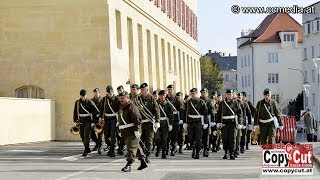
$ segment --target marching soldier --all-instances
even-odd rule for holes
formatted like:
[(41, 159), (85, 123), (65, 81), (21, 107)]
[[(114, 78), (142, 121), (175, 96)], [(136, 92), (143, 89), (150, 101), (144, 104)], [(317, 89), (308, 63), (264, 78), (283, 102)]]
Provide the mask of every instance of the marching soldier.
[(260, 100), (257, 104), (256, 109), (257, 111), (254, 118), (254, 124), (255, 126), (259, 125), (260, 127), (260, 142), (263, 148), (266, 144), (275, 144), (276, 129), (279, 127), (281, 130), (283, 127), (283, 123), (280, 118), (281, 112), (281, 111), (278, 104), (275, 100), (271, 99), (271, 90), (267, 88), (263, 91), (264, 99)]
[(142, 134), (141, 138), (142, 142), (144, 142), (145, 145), (147, 150), (146, 155), (146, 163), (150, 163), (149, 157), (151, 148), (151, 146), (153, 143), (154, 134), (160, 126), (160, 114), (159, 107), (155, 99), (149, 94), (148, 83), (144, 83), (140, 85), (141, 94), (137, 97), (137, 101), (136, 102), (140, 109), (139, 108), (142, 118)]
[(222, 101), (219, 105), (217, 115), (217, 127), (219, 127), (223, 126), (222, 130), (223, 148), (225, 150), (225, 154), (223, 158), (223, 159), (227, 159), (227, 154), (229, 150), (230, 158), (230, 159), (234, 160), (235, 159), (234, 154), (235, 139), (234, 135), (236, 130), (236, 127), (240, 128), (241, 123), (242, 119), (242, 113), (240, 105), (234, 98), (233, 100), (232, 90), (228, 89), (226, 92), (226, 99)]
[[(90, 136), (91, 138), (96, 144), (92, 151), (98, 151), (96, 152), (100, 155), (101, 154), (102, 138), (102, 132), (97, 134), (97, 136), (96, 137), (96, 133), (92, 127), (91, 130), (91, 134)], [(93, 90), (94, 96), (91, 100), (92, 101), (95, 103), (96, 107), (100, 107), (100, 104), (102, 100), (102, 97), (100, 96), (100, 92), (98, 88), (96, 88)], [(100, 114), (97, 114), (97, 117), (98, 119)], [(100, 111), (98, 112), (100, 113)]]
[(124, 87), (121, 85), (117, 87), (117, 91), (118, 95), (117, 95), (118, 97), (120, 93), (121, 94), (123, 91), (124, 93)]
[(168, 85), (167, 88), (168, 93), (166, 99), (168, 100), (168, 104), (171, 106), (172, 106), (174, 116), (172, 117), (174, 118), (172, 123), (173, 127), (172, 131), (169, 134), (171, 142), (170, 144), (171, 148), (171, 156), (175, 156), (176, 146), (178, 138), (179, 130), (179, 121), (181, 125), (181, 121), (179, 120), (182, 120), (180, 116), (182, 115), (179, 113), (184, 111), (184, 106), (183, 102), (179, 100), (179, 97), (178, 97), (173, 94), (174, 90), (174, 86), (172, 85)]
[[(211, 109), (212, 107), (211, 114), (211, 121), (210, 126), (212, 134), (211, 132), (210, 136), (209, 145), (209, 148), (211, 144), (212, 146), (212, 152), (216, 152), (220, 149), (217, 146), (217, 141), (218, 133), (217, 135), (218, 130), (216, 124), (216, 114), (218, 109), (217, 98), (217, 94), (216, 90), (212, 95), (212, 102)], [(210, 112), (209, 110), (208, 112)]]
[[(242, 130), (243, 126), (239, 126), (239, 128), (236, 128), (234, 136), (235, 136), (235, 144), (234, 157), (237, 158), (237, 156), (241, 153), (239, 152), (240, 150), (240, 143), (242, 134)], [(237, 90), (233, 90), (233, 97), (235, 101), (239, 104), (240, 108), (240, 109), (242, 113), (241, 119), (243, 120), (244, 118), (244, 113), (242, 109), (241, 104), (239, 97), (239, 96), (236, 91)], [(243, 125), (242, 122), (241, 125)]]
[(147, 167), (143, 151), (140, 145), (139, 145), (141, 134), (141, 117), (137, 106), (132, 103), (129, 98), (128, 92), (124, 91), (119, 94), (120, 106), (119, 113), (118, 111), (119, 120), (118, 118), (119, 128), (122, 136), (124, 137), (126, 146), (127, 146), (127, 162), (126, 166), (121, 170), (125, 172), (130, 172), (131, 170), (131, 165), (134, 161), (133, 157), (138, 157), (141, 163), (140, 167), (138, 167), (138, 170), (141, 170)]
[(247, 100), (247, 99), (246, 95), (247, 96), (246, 92), (242, 92), (243, 97), (243, 101), (247, 103), (250, 109), (251, 117), (252, 118), (248, 119), (247, 131), (246, 136), (246, 150), (249, 150), (249, 144), (251, 141), (251, 135), (253, 128), (253, 118), (255, 114), (256, 110), (251, 101)]
[(80, 123), (80, 136), (84, 145), (85, 149), (83, 154), (81, 155), (83, 156), (87, 156), (87, 154), (91, 152), (90, 147), (89, 149), (90, 137), (90, 133), (91, 129), (94, 125), (94, 122), (98, 121), (97, 120), (96, 116), (100, 113), (98, 109), (92, 101), (87, 98), (86, 92), (85, 88), (80, 91), (80, 99), (75, 102), (74, 111), (73, 116), (74, 126), (76, 126)]
[[(117, 154), (119, 155), (123, 155), (124, 153), (124, 149), (125, 141), (123, 137), (122, 137), (117, 133), (116, 132), (116, 136), (118, 147)], [(117, 87), (117, 97), (119, 97), (119, 93), (120, 95), (123, 91), (124, 93), (124, 87), (121, 85)]]
[(117, 114), (119, 107), (119, 102), (118, 97), (114, 95), (112, 86), (107, 86), (106, 91), (106, 95), (103, 99), (101, 103), (100, 110), (100, 116), (101, 120), (99, 121), (104, 121), (104, 133), (105, 141), (107, 142), (109, 137), (110, 139), (110, 149), (107, 155), (111, 157), (115, 157), (115, 149), (116, 137), (117, 129), (116, 131), (117, 118)]
[(139, 86), (137, 84), (133, 84), (131, 87), (130, 92), (131, 90), (130, 96), (131, 94), (130, 98), (132, 102), (133, 101), (136, 105), (138, 105), (134, 102), (137, 101), (139, 94)]
[(193, 148), (192, 157), (192, 158), (197, 159), (199, 159), (199, 155), (202, 143), (201, 140), (203, 133), (203, 129), (207, 129), (208, 127), (208, 110), (206, 105), (204, 101), (198, 97), (198, 92), (197, 88), (194, 88), (190, 90), (191, 95), (191, 99), (187, 101), (186, 108), (186, 123), (187, 123), (184, 128), (188, 128), (188, 134), (190, 146)]
[(211, 127), (215, 126), (214, 120), (212, 123), (213, 113), (213, 109), (214, 109), (213, 105), (212, 100), (208, 98), (209, 94), (208, 93), (208, 89), (206, 88), (202, 88), (200, 92), (201, 94), (200, 98), (205, 101), (206, 105), (208, 109), (208, 118), (209, 128), (204, 129), (203, 132), (202, 142), (204, 150), (203, 153), (204, 158), (209, 156), (209, 150), (210, 146), (209, 142), (209, 138), (211, 135)]
[(243, 127), (241, 131), (240, 146), (240, 152), (243, 153), (244, 153), (244, 147), (246, 143), (246, 138), (248, 126), (250, 125), (252, 121), (251, 119), (252, 117), (250, 108), (246, 101), (244, 101), (244, 97), (242, 93), (238, 93), (238, 97), (240, 101), (243, 114)]
[(155, 89), (155, 91), (153, 91), (153, 95), (154, 99), (156, 99), (157, 101), (158, 97), (158, 93)]
[[(219, 131), (220, 135), (217, 134), (217, 139), (216, 144), (217, 142), (216, 146), (216, 150), (218, 151), (222, 148), (220, 146), (222, 138), (221, 128), (223, 127), (219, 127), (219, 129), (217, 126), (217, 132), (218, 134)], [(216, 122), (217, 124), (217, 113), (219, 105), (222, 101), (223, 100), (220, 92), (217, 93), (216, 104), (216, 115), (215, 113)]]
[(178, 153), (182, 154), (182, 150), (184, 143), (184, 132), (183, 125), (184, 121), (182, 121), (186, 118), (184, 118), (185, 114), (185, 110), (184, 106), (185, 104), (183, 100), (183, 94), (181, 92), (177, 92), (176, 94), (176, 98), (177, 97), (179, 102), (183, 105), (183, 108), (180, 108), (180, 113), (179, 111), (180, 117), (179, 124), (178, 141), (179, 150)]
[(169, 103), (167, 99), (166, 101), (165, 95), (166, 97), (166, 93), (164, 90), (160, 90), (158, 95), (159, 95), (157, 102), (159, 106), (160, 112), (160, 127), (156, 133), (157, 150), (155, 156), (157, 157), (159, 156), (160, 148), (161, 146), (162, 152), (162, 159), (166, 159), (166, 152), (168, 144), (168, 137), (170, 130), (171, 132), (173, 128), (174, 114), (173, 115), (174, 110), (173, 108)]

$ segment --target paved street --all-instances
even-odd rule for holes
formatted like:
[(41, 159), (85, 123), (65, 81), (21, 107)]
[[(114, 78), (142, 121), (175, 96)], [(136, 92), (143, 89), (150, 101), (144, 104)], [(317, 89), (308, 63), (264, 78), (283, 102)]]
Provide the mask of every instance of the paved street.
[[(14, 180), (19, 179), (27, 180), (42, 179), (49, 180), (53, 179), (57, 180), (72, 179), (70, 180), (88, 179), (92, 180), (107, 179), (144, 179), (148, 180), (153, 179), (242, 179), (274, 179), (275, 176), (261, 176), (261, 149), (257, 146), (251, 146), (251, 150), (247, 151), (236, 160), (222, 160), (223, 152), (211, 153), (209, 158), (202, 158), (199, 160), (194, 160), (190, 158), (191, 152), (187, 151), (182, 155), (178, 155), (174, 157), (169, 157), (165, 160), (152, 157), (151, 162), (148, 168), (142, 171), (136, 170), (139, 165), (139, 162), (134, 163), (132, 173), (124, 173), (119, 170), (126, 164), (124, 157), (108, 158), (104, 152), (100, 157), (94, 153), (91, 154), (91, 157), (81, 158), (82, 146), (80, 142), (45, 142), (43, 143), (38, 143), (19, 145), (1, 147), (0, 154), (0, 175), (1, 179), (6, 179)], [(313, 176), (306, 176), (302, 179), (318, 179), (320, 174), (315, 167)], [(290, 179), (301, 179), (301, 176), (290, 176)], [(278, 176), (280, 178), (287, 176)]]

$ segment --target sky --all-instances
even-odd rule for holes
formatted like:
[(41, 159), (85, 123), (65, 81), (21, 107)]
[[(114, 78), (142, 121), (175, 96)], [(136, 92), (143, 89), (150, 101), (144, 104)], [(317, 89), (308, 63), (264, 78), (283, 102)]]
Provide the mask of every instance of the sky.
[[(286, 7), (296, 5), (304, 7), (308, 6), (317, 2), (319, 2), (315, 0), (198, 0), (198, 17), (199, 49), (201, 54), (205, 54), (209, 50), (228, 53), (231, 53), (231, 55), (236, 55), (237, 50), (236, 43), (236, 38), (240, 37), (240, 34), (242, 30), (246, 31), (250, 29), (255, 29), (262, 21), (268, 14), (235, 14), (231, 12), (231, 8), (233, 5), (237, 5), (241, 7), (272, 7), (277, 6)], [(290, 14), (301, 24), (302, 24), (302, 14)]]

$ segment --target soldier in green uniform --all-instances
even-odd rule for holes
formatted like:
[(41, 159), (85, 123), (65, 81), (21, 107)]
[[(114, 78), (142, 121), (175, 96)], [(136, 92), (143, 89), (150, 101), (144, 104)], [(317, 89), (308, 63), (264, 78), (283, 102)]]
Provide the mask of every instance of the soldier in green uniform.
[(208, 109), (206, 105), (205, 101), (199, 98), (197, 88), (192, 88), (190, 91), (191, 95), (191, 99), (187, 101), (186, 106), (186, 119), (187, 127), (186, 125), (184, 126), (188, 128), (188, 136), (190, 145), (193, 149), (192, 156), (192, 158), (197, 159), (199, 159), (199, 155), (202, 143), (201, 140), (203, 133), (203, 129), (207, 129), (208, 127)]
[(179, 113), (184, 111), (184, 104), (180, 99), (180, 97), (174, 95), (174, 86), (172, 85), (168, 85), (167, 87), (167, 91), (168, 93), (166, 99), (168, 100), (168, 104), (172, 107), (174, 116), (172, 117), (174, 118), (172, 123), (173, 127), (172, 131), (169, 133), (171, 150), (171, 156), (175, 156), (176, 146), (178, 140), (179, 128), (180, 128), (179, 123), (181, 124), (180, 120), (182, 120), (180, 116), (182, 115)]
[(83, 154), (81, 155), (83, 156), (87, 156), (87, 154), (91, 152), (90, 147), (89, 149), (90, 138), (90, 134), (91, 128), (96, 124), (94, 123), (98, 120), (97, 115), (99, 114), (99, 110), (91, 100), (87, 98), (87, 94), (85, 89), (80, 90), (80, 99), (76, 100), (74, 108), (73, 116), (74, 126), (76, 126), (80, 123), (80, 136), (84, 145), (85, 149)]
[[(123, 155), (124, 153), (124, 148), (125, 142), (124, 138), (119, 135), (119, 133), (116, 133), (116, 137), (118, 146), (117, 154), (119, 155)], [(119, 97), (119, 94), (123, 92), (124, 92), (124, 87), (121, 85), (117, 87), (117, 97)]]
[(226, 99), (222, 101), (219, 105), (217, 115), (217, 127), (221, 127), (223, 126), (222, 130), (223, 148), (225, 150), (225, 154), (223, 158), (223, 159), (227, 159), (227, 154), (229, 150), (230, 158), (231, 160), (235, 159), (234, 154), (235, 146), (235, 138), (234, 136), (237, 126), (239, 130), (240, 129), (242, 121), (242, 113), (240, 105), (234, 98), (233, 100), (232, 90), (228, 89), (226, 92)]
[(118, 118), (119, 127), (121, 134), (125, 139), (125, 143), (127, 147), (127, 162), (126, 166), (121, 170), (125, 172), (130, 172), (131, 170), (131, 165), (134, 161), (133, 157), (138, 157), (141, 163), (139, 168), (138, 166), (138, 170), (141, 170), (147, 167), (143, 151), (140, 145), (139, 145), (141, 134), (141, 117), (137, 106), (132, 103), (132, 101), (130, 101), (128, 93), (126, 91), (119, 93), (120, 108), (118, 113), (119, 119)]
[(242, 92), (243, 97), (243, 101), (247, 103), (249, 107), (251, 115), (251, 117), (250, 119), (247, 115), (248, 119), (248, 121), (246, 137), (246, 150), (249, 150), (249, 143), (251, 143), (251, 135), (253, 128), (253, 123), (254, 125), (253, 118), (255, 114), (256, 110), (252, 103), (248, 99), (247, 101), (247, 96), (246, 92)]
[(209, 96), (208, 89), (206, 88), (204, 88), (200, 90), (201, 95), (200, 98), (205, 101), (206, 105), (208, 109), (208, 123), (209, 127), (205, 129), (203, 129), (203, 131), (202, 144), (204, 149), (203, 154), (204, 157), (208, 157), (209, 155), (209, 150), (210, 146), (209, 142), (209, 138), (211, 135), (211, 127), (216, 125), (212, 122), (213, 113), (213, 109), (214, 109), (213, 105), (212, 100), (207, 97)]
[[(92, 140), (96, 143), (95, 147), (91, 150), (93, 151), (97, 151), (98, 154), (101, 154), (102, 138), (102, 132), (97, 134), (96, 136), (96, 133), (93, 128), (91, 128), (91, 132), (90, 136)], [(101, 101), (102, 101), (102, 97), (100, 96), (100, 92), (98, 88), (96, 88), (93, 90), (94, 96), (91, 100), (92, 101), (95, 103), (96, 107), (100, 107)], [(97, 117), (98, 119), (100, 114), (97, 114)], [(98, 112), (100, 113), (100, 111)]]
[(155, 137), (156, 141), (157, 148), (156, 155), (154, 156), (159, 157), (160, 147), (162, 151), (162, 157), (160, 158), (166, 159), (166, 152), (168, 144), (168, 137), (170, 130), (171, 132), (173, 128), (174, 114), (173, 115), (174, 110), (173, 108), (169, 103), (167, 99), (166, 101), (166, 93), (164, 90), (160, 90), (158, 95), (159, 95), (157, 102), (159, 106), (160, 112), (160, 127), (156, 133)]
[(117, 114), (119, 107), (119, 102), (118, 97), (114, 95), (112, 86), (107, 86), (106, 91), (106, 95), (102, 100), (100, 108), (100, 117), (104, 122), (105, 123), (104, 128), (104, 136), (107, 143), (109, 137), (110, 139), (110, 150), (107, 155), (111, 157), (115, 157), (115, 151), (116, 135), (117, 131), (116, 127), (117, 121)]
[[(234, 157), (237, 158), (237, 156), (241, 153), (239, 152), (240, 150), (240, 141), (242, 133), (242, 127), (244, 127), (240, 125), (240, 126), (236, 128), (234, 136), (235, 136), (235, 144)], [(242, 111), (242, 115), (241, 119), (243, 120), (244, 116), (243, 114), (244, 112), (242, 110), (241, 103), (238, 97), (239, 97), (236, 90), (233, 90), (233, 96), (234, 100), (238, 103), (241, 108), (239, 109)]]
[(220, 149), (217, 146), (217, 129), (218, 131), (216, 124), (216, 115), (218, 108), (217, 99), (217, 95), (218, 95), (217, 91), (214, 91), (212, 94), (212, 99), (211, 97), (212, 102), (211, 119), (210, 123), (211, 133), (209, 138), (210, 138), (209, 142), (209, 147), (212, 146), (212, 152), (216, 152)]
[(142, 118), (142, 134), (141, 139), (144, 143), (146, 147), (147, 150), (146, 155), (146, 163), (150, 163), (149, 157), (151, 148), (151, 146), (153, 143), (154, 134), (160, 126), (160, 114), (159, 107), (155, 99), (149, 94), (148, 83), (144, 83), (140, 85), (140, 89), (141, 93), (137, 98), (136, 102), (139, 108)]
[(254, 120), (254, 124), (260, 126), (260, 145), (261, 143), (263, 148), (265, 144), (275, 144), (276, 130), (279, 127), (281, 130), (283, 127), (283, 123), (280, 118), (281, 116), (281, 111), (278, 104), (275, 100), (271, 99), (271, 90), (268, 88), (263, 91), (264, 99), (260, 100), (257, 104), (256, 108), (257, 112), (256, 112)]
[(184, 143), (184, 131), (183, 127), (185, 112), (184, 104), (185, 106), (185, 104), (183, 100), (183, 93), (179, 92), (177, 92), (176, 95), (177, 98), (180, 103), (183, 107), (182, 109), (181, 107), (179, 112), (180, 116), (179, 125), (178, 140), (177, 140), (179, 148), (178, 153), (182, 154), (182, 150)]
[(243, 153), (244, 153), (244, 148), (246, 141), (247, 128), (250, 122), (251, 125), (251, 119), (252, 117), (250, 108), (246, 101), (244, 101), (244, 97), (242, 93), (238, 93), (238, 97), (240, 101), (243, 114), (243, 127), (241, 131), (240, 146), (240, 152)]

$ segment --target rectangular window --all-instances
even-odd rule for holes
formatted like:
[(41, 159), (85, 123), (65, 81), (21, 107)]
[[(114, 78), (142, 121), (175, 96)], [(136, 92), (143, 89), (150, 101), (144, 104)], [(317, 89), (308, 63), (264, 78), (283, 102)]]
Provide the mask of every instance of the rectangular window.
[(309, 22), (307, 25), (307, 34), (310, 34), (311, 29), (310, 24)]
[(268, 83), (273, 84), (275, 84), (279, 83), (279, 74), (277, 73), (269, 73), (268, 76)]
[(248, 65), (250, 68), (251, 60), (250, 55), (248, 55)]
[(268, 63), (278, 63), (278, 53), (268, 53)]
[(280, 95), (278, 94), (272, 94), (271, 98), (274, 100), (278, 103), (280, 103)]
[(316, 21), (317, 25), (316, 30), (319, 31), (320, 31), (320, 24), (319, 20)]
[(225, 75), (225, 80), (227, 83), (230, 79), (229, 80), (229, 75)]
[(242, 75), (241, 82), (241, 86), (244, 87), (244, 77)]
[(315, 106), (315, 93), (313, 93), (312, 96), (312, 105)]
[(250, 73), (248, 76), (248, 85), (250, 88), (251, 84)]
[(304, 60), (307, 60), (307, 48), (304, 48)]
[(116, 10), (115, 9), (116, 19), (116, 31), (117, 43), (117, 47), (118, 49), (122, 49), (122, 37), (121, 22), (121, 15), (120, 11)]
[(241, 66), (243, 69), (243, 56), (241, 56)]
[(315, 70), (312, 70), (312, 82), (315, 82)]
[(247, 75), (245, 75), (245, 87), (247, 87)]
[(314, 46), (312, 46), (312, 58), (316, 57), (314, 55)]
[(246, 68), (247, 64), (247, 56), (244, 56), (244, 65)]

